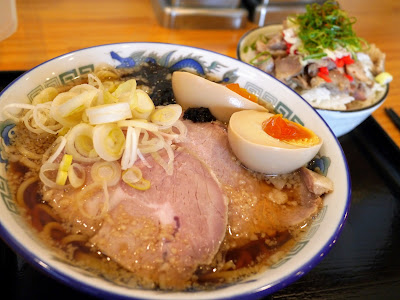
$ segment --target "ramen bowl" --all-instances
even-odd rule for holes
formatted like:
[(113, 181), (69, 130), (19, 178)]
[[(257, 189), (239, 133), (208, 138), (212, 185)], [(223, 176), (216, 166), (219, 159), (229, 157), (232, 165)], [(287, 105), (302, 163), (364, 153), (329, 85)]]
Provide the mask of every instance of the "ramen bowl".
[(325, 170), (334, 183), (334, 191), (325, 196), (323, 207), (313, 221), (310, 229), (285, 257), (279, 260), (266, 270), (235, 283), (208, 290), (170, 291), (152, 290), (120, 286), (89, 273), (58, 258), (52, 250), (43, 244), (26, 221), (17, 206), (6, 175), (7, 162), (3, 157), (4, 146), (9, 144), (15, 124), (9, 120), (1, 119), (1, 131), (2, 135), (0, 173), (2, 201), (0, 203), (0, 233), (3, 240), (29, 263), (68, 286), (101, 297), (153, 299), (229, 299), (237, 297), (247, 298), (252, 297), (256, 298), (270, 294), (290, 284), (312, 269), (329, 251), (338, 237), (346, 218), (350, 199), (350, 178), (345, 156), (336, 137), (324, 121), (308, 103), (279, 81), (256, 68), (232, 58), (211, 51), (179, 45), (156, 43), (122, 43), (97, 46), (76, 51), (55, 58), (42, 64), (23, 74), (4, 89), (0, 96), (0, 111), (7, 104), (16, 102), (29, 103), (45, 87), (66, 85), (70, 82), (93, 71), (96, 64), (107, 63), (116, 67), (130, 67), (148, 61), (156, 62), (173, 70), (185, 69), (212, 76), (226, 82), (236, 82), (249, 91), (261, 95), (271, 103), (276, 111), (288, 119), (303, 124), (314, 131), (324, 141), (319, 153), (322, 161), (331, 163), (325, 164)]
[[(368, 99), (361, 105), (356, 108), (344, 110), (324, 109), (315, 107), (317, 111), (331, 128), (335, 135), (339, 137), (351, 131), (364, 121), (367, 118), (377, 109), (383, 104), (388, 94), (389, 88), (389, 84), (386, 84), (381, 90), (375, 93), (373, 99)], [(236, 53), (238, 59), (249, 64), (254, 56), (254, 52), (252, 52), (251, 47), (260, 36), (271, 37), (273, 36), (278, 32), (282, 30), (282, 25), (277, 24), (273, 25), (269, 25), (252, 29), (243, 35), (238, 42)]]

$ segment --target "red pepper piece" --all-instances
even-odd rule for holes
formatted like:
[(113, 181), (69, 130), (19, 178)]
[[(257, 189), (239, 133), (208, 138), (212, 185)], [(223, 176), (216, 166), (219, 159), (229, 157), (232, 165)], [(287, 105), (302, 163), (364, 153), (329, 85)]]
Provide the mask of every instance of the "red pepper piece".
[(354, 80), (352, 76), (348, 74), (344, 74), (348, 79), (351, 83), (353, 80)]
[(335, 61), (337, 68), (340, 68), (344, 66), (344, 62), (343, 59), (339, 58), (338, 57)]
[(320, 72), (326, 75), (329, 75), (329, 72), (328, 67), (320, 67), (319, 69), (319, 73)]
[(329, 76), (330, 75), (325, 74), (321, 72), (317, 72), (319, 73), (317, 75), (322, 78), (327, 82), (332, 82), (332, 81)]
[(289, 54), (290, 54), (290, 49), (292, 46), (292, 44), (287, 42), (288, 41), (285, 41), (286, 47), (286, 53)]
[(354, 61), (349, 54), (348, 56), (344, 56), (342, 59), (345, 65), (346, 64), (353, 64), (354, 62)]

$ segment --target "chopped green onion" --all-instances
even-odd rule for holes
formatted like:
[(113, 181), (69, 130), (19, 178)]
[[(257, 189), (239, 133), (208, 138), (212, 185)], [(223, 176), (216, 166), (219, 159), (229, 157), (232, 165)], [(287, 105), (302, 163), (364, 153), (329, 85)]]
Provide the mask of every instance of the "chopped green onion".
[[(265, 52), (261, 52), (257, 54), (254, 58), (249, 61), (250, 64), (255, 65), (259, 65), (269, 60), (271, 57), (270, 53), (267, 51), (263, 51)], [(261, 56), (265, 56), (263, 55), (267, 55), (267, 58), (266, 58), (261, 61), (257, 61)]]
[(325, 53), (314, 53), (316, 54), (309, 55), (303, 58), (303, 60), (314, 59), (319, 59), (328, 55)]
[(262, 34), (259, 38), (259, 40), (265, 44), (269, 41), (269, 38), (267, 36), (263, 35)]
[(348, 16), (346, 12), (340, 9), (340, 5), (335, 1), (327, 1), (321, 5), (316, 3), (310, 4), (306, 6), (306, 13), (293, 16), (288, 18), (291, 22), (299, 26), (299, 31), (298, 35), (303, 44), (303, 49), (306, 55), (308, 54), (305, 59), (314, 58), (322, 58), (324, 49), (336, 50), (338, 47), (342, 47), (351, 52), (358, 52), (369, 45), (364, 39), (357, 37), (351, 26), (356, 22), (356, 18)]
[(254, 41), (250, 46), (250, 47), (252, 50), (256, 50), (256, 41)]

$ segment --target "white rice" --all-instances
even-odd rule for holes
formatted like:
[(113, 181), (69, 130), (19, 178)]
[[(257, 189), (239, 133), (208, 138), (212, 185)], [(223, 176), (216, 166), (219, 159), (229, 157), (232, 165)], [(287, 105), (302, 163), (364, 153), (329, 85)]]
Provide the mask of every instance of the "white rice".
[(304, 91), (301, 96), (314, 107), (323, 109), (346, 110), (346, 104), (354, 100), (354, 97), (350, 96), (346, 94), (342, 94), (332, 95), (328, 89), (324, 87), (317, 87), (312, 89)]

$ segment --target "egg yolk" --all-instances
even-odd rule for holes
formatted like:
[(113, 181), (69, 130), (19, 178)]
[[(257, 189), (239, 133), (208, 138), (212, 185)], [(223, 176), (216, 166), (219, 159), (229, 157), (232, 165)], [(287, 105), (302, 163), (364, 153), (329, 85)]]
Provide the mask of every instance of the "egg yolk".
[(312, 131), (306, 128), (301, 125), (283, 118), (281, 114), (277, 114), (266, 120), (262, 123), (262, 127), (265, 132), (269, 135), (281, 141), (293, 144), (301, 144), (305, 146), (310, 146), (318, 143), (319, 139)]
[(257, 96), (253, 94), (248, 92), (245, 88), (241, 88), (238, 83), (229, 83), (231, 84), (227, 84), (226, 87), (238, 94), (247, 99), (251, 101), (256, 103), (258, 102), (258, 98)]

